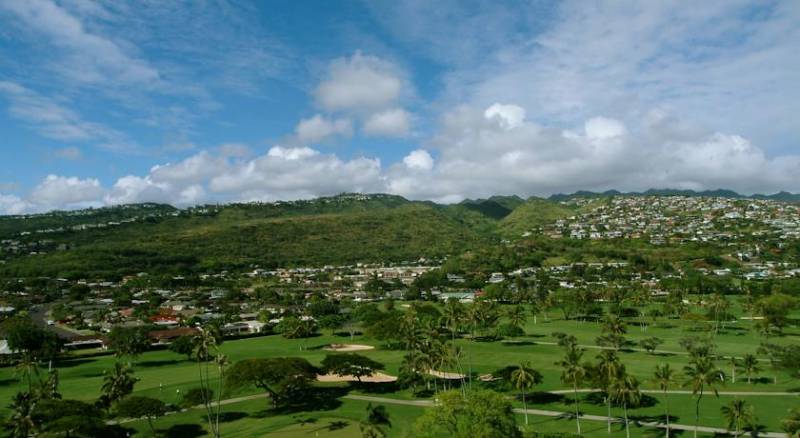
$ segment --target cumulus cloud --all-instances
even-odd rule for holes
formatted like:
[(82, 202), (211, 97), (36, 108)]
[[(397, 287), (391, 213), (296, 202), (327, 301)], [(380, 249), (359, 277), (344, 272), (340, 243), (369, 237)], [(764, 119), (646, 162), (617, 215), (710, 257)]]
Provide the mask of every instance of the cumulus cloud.
[(210, 188), (215, 192), (227, 194), (227, 196), (245, 200), (262, 200), (295, 199), (334, 194), (346, 191), (370, 192), (382, 189), (380, 160), (361, 157), (345, 161), (331, 154), (323, 154), (308, 147), (294, 148), (275, 146), (270, 149), (267, 154), (237, 165), (225, 173), (210, 180)]
[(77, 208), (81, 208), (101, 205), (99, 201), (103, 196), (105, 191), (101, 186), (99, 180), (92, 178), (82, 179), (75, 177), (65, 177), (50, 174), (31, 191), (29, 199), (34, 204), (48, 208), (65, 208), (70, 209)]
[(330, 119), (318, 114), (308, 119), (304, 119), (299, 122), (295, 129), (295, 134), (298, 141), (303, 144), (314, 144), (338, 137), (350, 137), (353, 133), (353, 129), (350, 120), (346, 119)]
[(434, 161), (429, 152), (423, 149), (418, 149), (413, 151), (403, 158), (403, 162), (407, 168), (412, 169), (424, 170), (428, 171), (432, 169), (434, 165)]
[[(593, 117), (567, 130), (528, 120), (509, 104), (484, 108), (463, 105), (444, 114), (435, 135), (422, 147), (411, 151), (401, 160), (384, 168), (378, 159), (365, 157), (346, 159), (305, 146), (299, 147), (276, 145), (263, 154), (252, 158), (232, 157), (216, 147), (216, 152), (202, 151), (177, 162), (155, 165), (146, 175), (130, 175), (120, 178), (106, 190), (97, 179), (48, 175), (28, 196), (0, 195), (0, 212), (15, 213), (140, 202), (163, 202), (184, 206), (207, 202), (302, 199), (348, 192), (388, 192), (414, 199), (426, 199), (442, 202), (457, 202), (467, 197), (485, 197), (495, 194), (542, 195), (586, 189), (643, 190), (649, 188), (715, 189), (728, 188), (744, 193), (800, 190), (795, 176), (800, 173), (800, 155), (769, 156), (751, 141), (739, 135), (693, 128), (662, 111), (655, 111), (629, 123), (607, 117)], [(492, 109), (512, 108), (512, 112), (488, 111)]]
[(8, 195), (0, 194), (0, 214), (7, 214), (12, 215), (27, 213), (32, 207), (30, 203), (14, 195)]
[(108, 205), (114, 205), (147, 202), (175, 202), (178, 198), (169, 196), (170, 186), (165, 183), (156, 183), (151, 178), (130, 175), (119, 178), (104, 198), (104, 203)]
[(407, 135), (410, 130), (410, 114), (405, 110), (398, 108), (395, 108), (380, 112), (375, 113), (368, 117), (362, 128), (363, 132), (367, 135), (373, 136), (396, 137), (402, 137)]
[(398, 68), (392, 64), (380, 58), (356, 52), (352, 57), (336, 59), (331, 63), (327, 77), (320, 83), (315, 92), (316, 102), (323, 108), (329, 111), (370, 111), (382, 109), (391, 106), (400, 98), (403, 91), (404, 81)]
[(489, 107), (483, 112), (486, 119), (497, 121), (504, 129), (512, 129), (518, 127), (524, 122), (526, 115), (525, 109), (516, 105), (507, 105), (496, 103)]
[(174, 164), (157, 165), (152, 168), (149, 176), (154, 182), (158, 182), (170, 184), (178, 184), (197, 183), (205, 180), (224, 171), (227, 167), (227, 162), (224, 158), (213, 155), (206, 151), (203, 151)]
[(677, 120), (661, 115), (649, 115), (635, 123), (635, 134), (621, 121), (605, 117), (595, 117), (585, 121), (582, 129), (565, 130), (538, 124), (519, 116), (507, 117), (494, 105), (485, 109), (463, 106), (444, 115), (439, 131), (430, 142), (439, 154), (435, 167), (427, 152), (417, 150), (405, 157), (402, 164), (393, 165), (386, 171), (389, 191), (413, 198), (455, 201), (465, 198), (503, 193), (547, 195), (584, 189), (599, 190), (613, 189), (636, 190), (671, 187), (694, 189), (730, 188), (746, 193), (755, 191), (772, 192), (782, 189), (796, 190), (800, 188), (791, 178), (800, 171), (800, 157), (792, 155), (770, 158), (763, 151), (741, 136), (711, 131), (687, 130)]

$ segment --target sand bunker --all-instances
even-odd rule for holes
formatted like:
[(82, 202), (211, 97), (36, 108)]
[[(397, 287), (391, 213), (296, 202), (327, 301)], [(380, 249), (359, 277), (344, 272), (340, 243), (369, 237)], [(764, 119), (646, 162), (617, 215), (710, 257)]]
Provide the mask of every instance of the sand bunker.
[[(397, 380), (397, 377), (381, 373), (375, 373), (371, 376), (366, 376), (361, 378), (361, 382), (376, 383), (382, 383), (393, 382)], [(321, 382), (355, 382), (359, 380), (351, 375), (340, 376), (333, 374), (326, 374), (324, 375), (318, 375), (317, 380)]]
[(429, 370), (427, 374), (443, 379), (450, 379), (454, 380), (461, 379), (466, 377), (466, 375), (457, 373), (444, 372), (436, 370)]
[(324, 349), (326, 350), (340, 352), (349, 352), (356, 351), (371, 350), (376, 347), (368, 345), (352, 344), (332, 344), (325, 348)]

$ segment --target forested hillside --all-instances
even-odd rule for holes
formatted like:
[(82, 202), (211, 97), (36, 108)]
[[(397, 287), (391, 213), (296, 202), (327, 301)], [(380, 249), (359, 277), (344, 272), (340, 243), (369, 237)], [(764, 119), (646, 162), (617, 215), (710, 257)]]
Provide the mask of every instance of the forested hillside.
[[(416, 260), (420, 258), (438, 258), (480, 248), (495, 242), (496, 219), (459, 205), (445, 206), (424, 202), (411, 202), (400, 197), (385, 195), (345, 195), (308, 201), (265, 204), (235, 204), (224, 206), (205, 206), (113, 226), (19, 236), (20, 226), (17, 230), (16, 239), (43, 242), (41, 254), (9, 254), (6, 263), (0, 266), (0, 276), (49, 276), (74, 277), (89, 276), (111, 277), (145, 271), (181, 272), (233, 268), (289, 266)], [(56, 218), (48, 215), (48, 222)]]

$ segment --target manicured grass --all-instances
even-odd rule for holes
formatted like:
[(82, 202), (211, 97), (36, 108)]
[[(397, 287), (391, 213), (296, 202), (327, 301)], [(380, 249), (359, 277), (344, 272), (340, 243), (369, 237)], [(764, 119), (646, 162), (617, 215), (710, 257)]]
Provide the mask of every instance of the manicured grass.
[[(226, 437), (247, 437), (260, 436), (268, 433), (272, 436), (282, 437), (299, 437), (303, 436), (333, 438), (360, 436), (359, 422), (363, 420), (368, 403), (354, 400), (343, 400), (335, 409), (277, 414), (267, 409), (264, 400), (254, 400), (224, 406), (225, 417), (221, 423), (221, 434)], [(392, 424), (390, 428), (385, 429), (390, 437), (413, 437), (412, 428), (415, 419), (422, 414), (424, 408), (409, 406), (385, 405)], [(203, 409), (196, 409), (165, 416), (155, 422), (156, 429), (163, 432), (195, 429), (207, 430), (206, 420)], [(124, 424), (145, 435), (150, 433), (149, 427), (144, 420)]]
[[(535, 391), (565, 389), (560, 380), (561, 369), (555, 364), (563, 354), (562, 349), (554, 344), (553, 332), (563, 332), (575, 335), (580, 344), (591, 346), (600, 332), (600, 326), (593, 322), (564, 321), (552, 310), (548, 319), (540, 316), (536, 325), (530, 317), (525, 327), (526, 336), (503, 342), (484, 342), (459, 339), (455, 342), (466, 352), (462, 367), (478, 375), (492, 372), (501, 367), (527, 361), (544, 376), (544, 381)], [(357, 430), (357, 424), (364, 416), (365, 402), (342, 400), (338, 407), (324, 410), (279, 415), (266, 410), (267, 401), (260, 399), (225, 406), (224, 412), (241, 412), (245, 415), (230, 414), (224, 427), (232, 430), (225, 436), (250, 436), (279, 431), (287, 436), (309, 432), (316, 436), (340, 436)], [(181, 394), (198, 385), (198, 364), (167, 350), (147, 352), (132, 362), (138, 379), (136, 394), (156, 397), (173, 404), (179, 402)], [(627, 339), (634, 342), (646, 337), (656, 336), (666, 341), (658, 349), (678, 353), (652, 355), (638, 351), (622, 351), (619, 356), (629, 372), (641, 380), (643, 389), (654, 389), (649, 380), (656, 365), (667, 362), (680, 372), (689, 359), (681, 351), (679, 341), (682, 337), (703, 334), (692, 330), (698, 323), (669, 319), (663, 319), (642, 331), (634, 321), (629, 320)], [(287, 340), (277, 335), (224, 342), (222, 350), (232, 362), (247, 358), (298, 356), (318, 365), (328, 352), (320, 348), (331, 343), (354, 343), (380, 346), (379, 342), (363, 337), (332, 336), (327, 334), (304, 340)], [(77, 355), (54, 363), (59, 372), (62, 397), (89, 401), (97, 398), (104, 374), (118, 360), (111, 355), (99, 356)], [(750, 329), (750, 322), (740, 321), (727, 326), (715, 336), (719, 354), (740, 356), (756, 352), (762, 339)], [(786, 373), (773, 370), (765, 360), (756, 383), (747, 384), (743, 375), (737, 374), (737, 383), (727, 382), (720, 391), (798, 391), (800, 384)], [(760, 423), (771, 431), (780, 430), (780, 422), (789, 408), (800, 405), (800, 396), (744, 396), (754, 406)], [(414, 419), (423, 411), (418, 407), (386, 405), (393, 417), (393, 427), (389, 436), (409, 436)], [(731, 400), (731, 396), (715, 397), (708, 392), (701, 403), (701, 426), (724, 427), (719, 408)], [(675, 423), (694, 424), (694, 398), (690, 395), (669, 395), (670, 410)], [(568, 412), (573, 410), (571, 393), (562, 396), (531, 396), (527, 407)], [(396, 375), (404, 352), (378, 349), (358, 352), (386, 365), (386, 373)], [(22, 389), (13, 367), (0, 368), (0, 400), (11, 400), (15, 392)], [(204, 424), (201, 409), (168, 416), (158, 421), (158, 428), (165, 429), (182, 424)], [(662, 416), (664, 410), (663, 395), (648, 393), (650, 404), (630, 411), (630, 416), (649, 419)], [(537, 417), (537, 430), (572, 432), (575, 422)], [(580, 394), (582, 411), (587, 414), (606, 415), (606, 406), (587, 394)], [(791, 328), (784, 337), (769, 339), (777, 343), (797, 342), (797, 328)], [(378, 394), (387, 398), (408, 399), (413, 397), (408, 390)], [(605, 425), (587, 421), (586, 436), (593, 436), (595, 426), (605, 436)], [(235, 393), (225, 393), (224, 398), (259, 393), (255, 388), (246, 388)], [(600, 350), (587, 347), (583, 360), (593, 361)], [(717, 364), (728, 374), (731, 369), (726, 360)], [(0, 414), (6, 416), (9, 411), (5, 402), (0, 408)], [(344, 420), (339, 430), (328, 423)], [(622, 416), (621, 409), (613, 408), (612, 415)], [(138, 428), (147, 427), (145, 423), (132, 423)], [(356, 388), (347, 388), (352, 393), (361, 392)], [(317, 419), (314, 423), (303, 424), (308, 419)], [(345, 384), (328, 385), (345, 388)]]

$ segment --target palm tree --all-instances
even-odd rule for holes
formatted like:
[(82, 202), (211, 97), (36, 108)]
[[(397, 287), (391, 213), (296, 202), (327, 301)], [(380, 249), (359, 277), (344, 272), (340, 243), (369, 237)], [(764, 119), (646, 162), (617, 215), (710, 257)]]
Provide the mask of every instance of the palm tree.
[(597, 355), (598, 363), (595, 368), (596, 374), (595, 379), (600, 387), (604, 390), (607, 407), (607, 432), (611, 434), (611, 400), (609, 386), (622, 367), (616, 352), (612, 350), (604, 350)]
[(530, 389), (535, 385), (542, 383), (542, 375), (532, 368), (530, 362), (527, 361), (520, 364), (511, 374), (511, 382), (515, 388), (522, 391), (523, 406), (526, 426), (528, 425), (528, 416), (526, 400), (526, 390)]
[(677, 382), (677, 373), (672, 369), (668, 363), (656, 367), (652, 381), (655, 384), (662, 390), (665, 400), (666, 432), (666, 437), (669, 438), (670, 434), (670, 420), (669, 407), (668, 392), (670, 387)]
[(23, 354), (20, 358), (19, 362), (16, 368), (22, 380), (26, 381), (28, 385), (28, 392), (33, 392), (33, 380), (35, 376), (38, 380), (39, 374), (39, 363), (31, 354)]
[(525, 323), (527, 319), (525, 310), (523, 305), (517, 305), (510, 308), (507, 312), (507, 316), (511, 325), (517, 327), (522, 327)]
[(693, 395), (697, 397), (696, 403), (694, 437), (696, 438), (698, 429), (700, 404), (703, 396), (706, 389), (710, 389), (718, 398), (718, 390), (717, 385), (724, 384), (724, 374), (715, 364), (712, 358), (707, 355), (698, 355), (692, 359), (691, 364), (684, 367), (684, 372), (687, 378), (684, 385), (692, 388)]
[(221, 401), (225, 376), (225, 369), (229, 364), (228, 358), (223, 354), (217, 354), (215, 357), (215, 362), (218, 369), (218, 381), (217, 396), (215, 413), (215, 427), (213, 430), (218, 436), (220, 432), (219, 424), (221, 411)]
[(452, 338), (454, 341), (465, 315), (465, 310), (463, 305), (455, 298), (451, 298), (446, 303), (442, 310), (441, 323), (452, 333)]
[(624, 345), (625, 341), (624, 335), (627, 333), (627, 328), (625, 322), (616, 316), (608, 315), (603, 322), (601, 330), (605, 335), (604, 337), (598, 339), (598, 344), (602, 338), (604, 344), (607, 342), (613, 346), (614, 350), (618, 350)]
[(748, 384), (750, 384), (752, 375), (761, 371), (757, 357), (754, 355), (749, 353), (744, 356), (739, 364), (739, 369), (746, 374)]
[(735, 356), (731, 356), (729, 359), (729, 363), (731, 367), (731, 382), (735, 384), (736, 378), (736, 370), (739, 365), (739, 361)]
[(628, 405), (637, 406), (641, 399), (641, 394), (639, 388), (639, 383), (637, 379), (626, 372), (623, 365), (617, 374), (611, 382), (609, 389), (611, 398), (617, 403), (622, 403), (623, 407), (626, 431), (626, 437), (630, 438), (630, 434), (628, 414)]
[(194, 355), (198, 363), (200, 385), (202, 392), (204, 405), (206, 409), (207, 419), (209, 426), (214, 437), (220, 437), (218, 426), (219, 409), (217, 409), (217, 421), (214, 421), (214, 412), (211, 399), (210, 366), (209, 362), (217, 356), (218, 342), (216, 333), (211, 327), (201, 328), (198, 335), (194, 337), (195, 346)]
[(575, 345), (569, 344), (566, 351), (563, 359), (555, 364), (562, 367), (561, 379), (562, 383), (571, 385), (574, 390), (574, 397), (576, 418), (578, 435), (581, 435), (580, 420), (578, 390), (578, 386), (581, 385), (586, 376), (586, 368), (580, 363), (585, 350), (579, 348)]
[(736, 399), (730, 402), (721, 408), (721, 413), (727, 420), (729, 430), (733, 429), (735, 432), (734, 436), (739, 436), (742, 429), (747, 426), (752, 424), (755, 420), (753, 409), (753, 407), (748, 405), (744, 400)]
[(133, 369), (128, 365), (121, 362), (116, 362), (111, 372), (105, 375), (101, 389), (102, 394), (100, 398), (100, 403), (107, 408), (115, 402), (132, 393), (134, 385), (139, 379), (133, 377)]
[(15, 396), (10, 406), (12, 413), (6, 425), (10, 430), (11, 436), (15, 438), (27, 438), (33, 435), (35, 428), (35, 424), (33, 421), (32, 414), (36, 406), (36, 400), (30, 392), (18, 392)]

